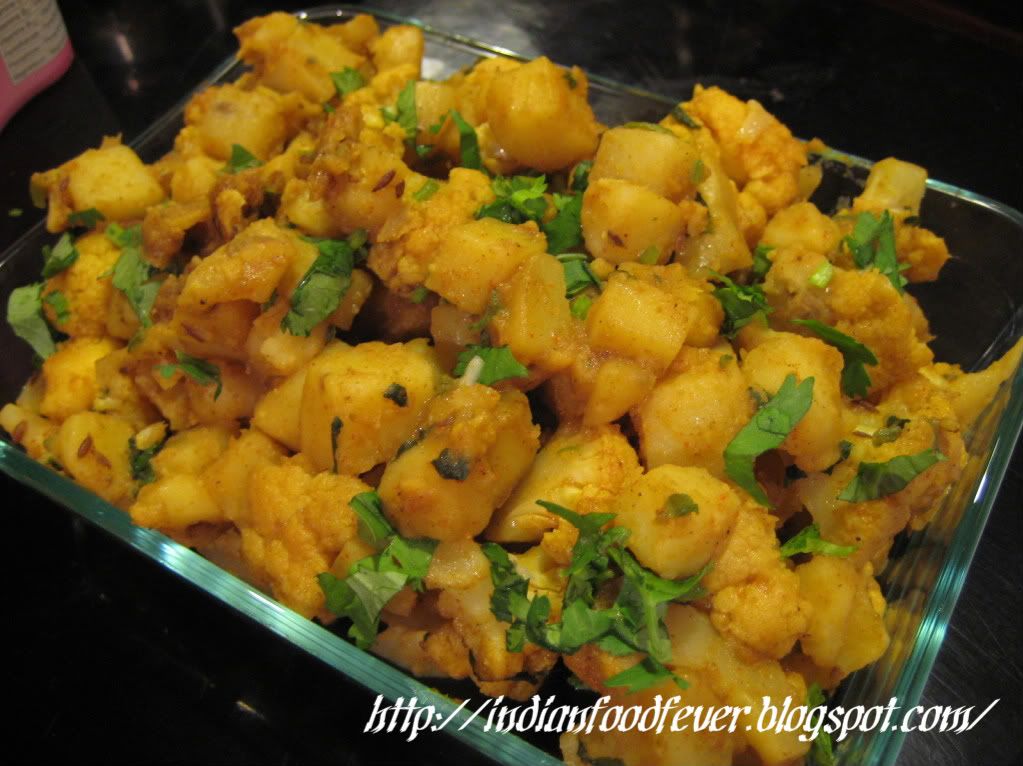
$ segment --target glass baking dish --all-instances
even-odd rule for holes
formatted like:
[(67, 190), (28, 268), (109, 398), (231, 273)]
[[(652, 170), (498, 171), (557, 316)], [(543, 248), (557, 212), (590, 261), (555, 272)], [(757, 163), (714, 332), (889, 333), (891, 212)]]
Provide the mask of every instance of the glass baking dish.
[[(926, 529), (897, 539), (891, 563), (879, 576), (889, 605), (887, 615), (892, 641), (888, 652), (876, 664), (849, 677), (835, 699), (841, 705), (884, 705), (894, 695), (904, 710), (917, 704), (935, 659), (979, 539), (1004, 476), (1023, 422), (1023, 370), (1017, 370), (1009, 385), (1004, 385), (967, 437), (969, 462), (961, 478)], [(157, 562), (367, 688), (390, 699), (416, 697), (453, 721), (445, 730), (500, 764), (560, 764), (560, 757), (537, 746), (557, 747), (552, 739), (533, 742), (512, 735), (487, 732), (481, 719), (470, 720), (469, 709), (457, 712), (457, 702), (385, 662), (357, 648), (329, 630), (302, 617), (187, 548), (157, 532), (132, 525), (127, 515), (64, 477), (27, 457), (5, 437), (0, 443), (0, 470), (94, 523)], [(924, 224), (946, 239), (953, 255), (937, 283), (911, 287), (930, 317), (937, 338), (933, 345), (939, 359), (978, 369), (1002, 354), (1023, 331), (1023, 308), (1016, 303), (1023, 290), (1023, 216), (1016, 210), (971, 192), (932, 180), (920, 211)], [(414, 20), (373, 11), (383, 27), (407, 22), (423, 27), (427, 42), (422, 71), (425, 78), (443, 78), (483, 57), (516, 53), (430, 28)], [(599, 119), (611, 125), (632, 120), (657, 120), (677, 101), (591, 75), (591, 101)], [(38, 279), (40, 247), (52, 240), (40, 223), (0, 256), (0, 301), (5, 305), (12, 289)], [(824, 210), (831, 210), (840, 198), (857, 194), (870, 162), (831, 150), (820, 158), (825, 177), (813, 200)], [(857, 734), (840, 746), (838, 763), (893, 766), (904, 736), (898, 731)], [(0, 401), (12, 401), (33, 370), (32, 351), (2, 323), (0, 341), (7, 362), (0, 369)], [(154, 161), (170, 148), (182, 121), (184, 100), (130, 144), (146, 162)], [(300, 16), (323, 24), (343, 20), (367, 9), (339, 6), (300, 12)], [(230, 59), (196, 88), (236, 79), (243, 67)]]

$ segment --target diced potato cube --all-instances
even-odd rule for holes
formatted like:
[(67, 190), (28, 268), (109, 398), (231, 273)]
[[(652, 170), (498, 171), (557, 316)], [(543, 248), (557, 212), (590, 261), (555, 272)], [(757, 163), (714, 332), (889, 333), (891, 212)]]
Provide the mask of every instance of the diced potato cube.
[(853, 201), (853, 210), (858, 211), (908, 210), (913, 216), (918, 214), (921, 201), (926, 190), (927, 170), (914, 164), (889, 157), (874, 164), (870, 171), (863, 193)]
[(667, 262), (683, 229), (683, 215), (681, 210), (669, 200), (648, 188), (628, 181), (605, 178), (591, 183), (584, 195), (581, 219), (584, 239), (589, 253), (614, 263), (620, 263), (637, 260), (650, 247), (656, 248), (657, 262)]
[(647, 129), (624, 126), (611, 129), (602, 135), (589, 177), (591, 182), (604, 178), (620, 179), (644, 186), (676, 203), (695, 190), (692, 181), (694, 165), (698, 158), (697, 148), (688, 134), (662, 133)]
[(516, 226), (489, 217), (453, 227), (442, 242), (430, 267), (425, 286), (461, 309), (473, 314), (481, 314), (486, 310), (492, 291), (511, 276), (527, 259), (546, 250), (546, 240), (533, 223)]
[(621, 275), (611, 279), (598, 299), (593, 303), (587, 318), (587, 332), (594, 347), (635, 359), (649, 359), (661, 370), (667, 367), (678, 353), (685, 339), (686, 330), (685, 307), (671, 294), (651, 284)]

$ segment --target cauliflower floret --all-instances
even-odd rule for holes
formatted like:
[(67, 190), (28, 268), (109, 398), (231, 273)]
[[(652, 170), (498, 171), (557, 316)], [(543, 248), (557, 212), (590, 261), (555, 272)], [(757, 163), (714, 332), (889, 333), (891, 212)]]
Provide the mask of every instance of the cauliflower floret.
[[(486, 534), (489, 539), (501, 542), (535, 542), (545, 538), (545, 549), (561, 549), (563, 563), (567, 563), (568, 555), (577, 535), (575, 527), (535, 504), (538, 499), (553, 502), (583, 514), (606, 511), (621, 489), (635, 479), (640, 471), (635, 452), (614, 424), (594, 427), (562, 426), (540, 450), (526, 475), (506, 502), (494, 515)], [(552, 545), (554, 536), (561, 540), (561, 545)]]
[(877, 660), (888, 646), (889, 638), (884, 623), (885, 602), (869, 563), (858, 567), (846, 559), (830, 556), (815, 555), (810, 561), (796, 568), (800, 586), (800, 595), (812, 605), (806, 632), (800, 639), (801, 649), (821, 668), (830, 671), (829, 686), (836, 684), (847, 675)]
[[(51, 324), (71, 337), (100, 337), (106, 334), (106, 322), (112, 287), (108, 273), (117, 261), (121, 251), (102, 233), (90, 232), (78, 238), (73, 244), (80, 255), (69, 267), (47, 280), (43, 293), (45, 313)], [(54, 292), (61, 292), (67, 301), (69, 312), (67, 319), (62, 322), (51, 304), (44, 299)]]
[(724, 168), (728, 174), (741, 188), (754, 196), (764, 207), (769, 216), (796, 199), (799, 192), (799, 170), (807, 164), (805, 148), (802, 143), (793, 137), (788, 128), (771, 115), (755, 100), (743, 102), (717, 87), (704, 88), (697, 85), (692, 100), (685, 105), (690, 114), (704, 123), (720, 146)]
[(251, 473), (248, 488), (249, 519), (241, 525), (242, 555), (248, 566), (269, 583), (275, 598), (304, 616), (332, 619), (325, 614), (325, 598), (316, 576), (329, 570), (343, 547), (357, 535), (357, 518), (347, 503), (357, 494), (370, 491), (370, 487), (354, 477), (326, 472), (313, 475), (306, 461), (299, 456), (279, 465), (261, 465)]
[(823, 255), (830, 253), (837, 248), (840, 240), (840, 229), (832, 219), (820, 212), (814, 204), (809, 202), (798, 202), (778, 211), (771, 219), (762, 233), (762, 243), (778, 248), (796, 248)]
[(405, 296), (424, 283), (429, 273), (429, 266), (451, 228), (458, 224), (471, 222), (478, 208), (494, 199), (488, 178), (478, 171), (455, 167), (446, 183), (440, 183), (437, 192), (423, 203), (411, 200), (382, 227), (370, 252), (368, 263), (371, 270), (391, 289)]
[(1023, 356), (1023, 339), (1019, 339), (1012, 348), (982, 371), (971, 373), (964, 373), (958, 366), (941, 363), (920, 370), (926, 377), (941, 390), (955, 411), (961, 427), (966, 430), (973, 424), (986, 406), (993, 401), (998, 388), (1009, 379), (1018, 367)]

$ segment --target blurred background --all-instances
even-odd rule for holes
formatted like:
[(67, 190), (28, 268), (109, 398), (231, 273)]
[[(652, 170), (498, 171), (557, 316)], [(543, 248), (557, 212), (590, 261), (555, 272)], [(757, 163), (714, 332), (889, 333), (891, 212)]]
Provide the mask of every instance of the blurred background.
[[(373, 697), (50, 503), (1, 477), (8, 522), (3, 569), (8, 582), (7, 623), (13, 636), (5, 686), (15, 712), (5, 717), (5, 739), (16, 761), (204, 763), (474, 763), (474, 756), (447, 737), (431, 735), (412, 746), (361, 733)], [(720, 85), (743, 98), (757, 98), (802, 138), (819, 136), (836, 148), (876, 159), (891, 155), (926, 166), (932, 176), (1023, 209), (1023, 3), (876, 0), (872, 2), (700, 0), (696, 2), (505, 0), (378, 0), (370, 5), (530, 56), (541, 55), (682, 100), (697, 82)], [(66, 76), (27, 104), (0, 133), (0, 251), (42, 218), (29, 202), (27, 177), (98, 143), (103, 135), (121, 133), (127, 142), (181, 99), (236, 48), (231, 28), (252, 15), (306, 7), (303, 3), (226, 0), (172, 0), (159, 2), (59, 2), (76, 56)], [(1015, 764), (1023, 754), (1023, 595), (1022, 521), (1023, 461), (1018, 448), (922, 704), (979, 705), (1002, 699), (982, 725), (963, 735), (910, 734), (900, 761), (907, 764)]]

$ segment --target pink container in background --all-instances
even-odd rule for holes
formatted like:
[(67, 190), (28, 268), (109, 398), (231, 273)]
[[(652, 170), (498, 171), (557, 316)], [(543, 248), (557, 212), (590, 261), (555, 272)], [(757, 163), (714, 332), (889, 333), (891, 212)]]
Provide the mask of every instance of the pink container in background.
[(31, 98), (54, 82), (68, 70), (74, 54), (63, 20), (55, 0), (0, 0), (0, 129)]

